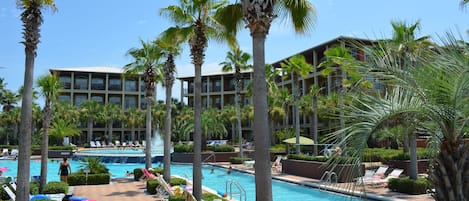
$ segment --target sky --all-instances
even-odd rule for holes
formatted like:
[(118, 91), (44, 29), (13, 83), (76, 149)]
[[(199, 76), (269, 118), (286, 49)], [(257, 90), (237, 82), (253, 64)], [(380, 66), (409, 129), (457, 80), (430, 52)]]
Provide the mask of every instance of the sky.
[[(57, 11), (45, 10), (38, 53), (35, 62), (34, 76), (37, 77), (48, 73), (49, 68), (99, 66), (121, 67), (131, 62), (131, 57), (125, 54), (129, 49), (140, 46), (140, 39), (147, 41), (155, 39), (161, 32), (172, 25), (168, 19), (159, 15), (160, 9), (180, 2), (176, 0), (55, 0)], [(469, 8), (463, 9), (459, 5), (460, 0), (395, 0), (391, 1), (377, 0), (310, 0), (316, 10), (316, 22), (311, 32), (297, 36), (289, 25), (276, 18), (266, 39), (266, 63), (272, 63), (340, 36), (346, 36), (373, 39), (390, 37), (392, 33), (391, 21), (401, 20), (410, 23), (420, 20), (421, 28), (418, 36), (429, 35), (436, 41), (449, 30), (467, 40), (466, 32), (469, 28)], [(21, 11), (16, 5), (16, 0), (0, 0), (0, 77), (5, 79), (7, 89), (17, 91), (23, 83), (24, 71), (24, 46), (20, 43), (22, 39), (22, 24), (20, 18)], [(202, 72), (212, 72), (220, 69), (218, 64), (224, 61), (228, 50), (227, 44), (220, 44), (210, 40)], [(190, 60), (188, 44), (185, 44), (181, 55), (176, 58), (177, 76), (193, 75), (194, 68)], [(243, 30), (237, 37), (243, 51), (252, 54), (252, 42), (248, 30)], [(181, 87), (178, 80), (173, 89), (173, 97), (179, 99)], [(158, 87), (157, 99), (164, 100), (164, 89)]]

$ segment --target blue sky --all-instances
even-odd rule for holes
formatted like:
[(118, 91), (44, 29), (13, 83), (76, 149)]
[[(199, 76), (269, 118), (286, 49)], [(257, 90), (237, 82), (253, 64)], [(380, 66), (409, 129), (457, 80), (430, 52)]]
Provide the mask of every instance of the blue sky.
[[(146, 40), (152, 40), (162, 31), (171, 25), (167, 19), (158, 15), (160, 8), (173, 4), (177, 4), (177, 0), (80, 0), (76, 1), (66, 0), (55, 0), (58, 10), (55, 14), (51, 11), (44, 11), (44, 22), (41, 32), (41, 41), (39, 45), (35, 68), (35, 77), (45, 74), (49, 68), (56, 67), (107, 66), (121, 67), (130, 62), (131, 58), (126, 55), (127, 50), (133, 47), (139, 47), (139, 38)], [(343, 0), (311, 0), (317, 10), (317, 19), (313, 31), (305, 35), (295, 35), (289, 26), (282, 24), (279, 20), (275, 20), (266, 41), (266, 62), (271, 63), (342, 35), (347, 36), (375, 39), (388, 36), (392, 33), (390, 21), (395, 20), (404, 20), (409, 22), (421, 21), (421, 28), (420, 35), (430, 35), (436, 40), (441, 35), (448, 31), (459, 32), (467, 40), (466, 30), (468, 29), (469, 10), (459, 8), (459, 0), (448, 0), (444, 1), (430, 0), (395, 0), (391, 1), (377, 0), (361, 0), (357, 1)], [(23, 84), (24, 64), (24, 47), (20, 42), (22, 40), (20, 15), (21, 11), (16, 7), (15, 0), (0, 0), (0, 77), (4, 78), (7, 84), (7, 88), (15, 91)], [(217, 64), (223, 61), (228, 50), (227, 46), (210, 41), (206, 56), (203, 72), (210, 72), (218, 69)], [(193, 67), (190, 61), (188, 45), (185, 45), (182, 55), (178, 57), (176, 63), (179, 76), (189, 75), (193, 74)], [(248, 31), (242, 31), (238, 39), (244, 52), (252, 53), (252, 43)], [(173, 90), (173, 97), (180, 98), (180, 86), (178, 81)], [(158, 92), (158, 99), (163, 99), (164, 91), (160, 88)]]

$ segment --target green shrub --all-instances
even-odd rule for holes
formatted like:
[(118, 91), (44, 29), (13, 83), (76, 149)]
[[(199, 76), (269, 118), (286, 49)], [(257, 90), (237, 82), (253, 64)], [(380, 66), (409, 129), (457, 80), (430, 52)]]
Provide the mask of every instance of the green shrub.
[(425, 194), (430, 187), (430, 183), (427, 179), (423, 178), (418, 178), (417, 180), (413, 180), (408, 177), (403, 177), (405, 178), (393, 178), (389, 180), (388, 184), (388, 188), (393, 191), (402, 193), (411, 194)]
[(209, 150), (216, 152), (234, 152), (234, 147), (230, 145), (226, 144), (222, 145), (209, 146), (208, 149)]
[(65, 195), (68, 191), (69, 186), (68, 185), (66, 182), (51, 182), (47, 183), (43, 190), (43, 193), (46, 194), (50, 194), (65, 193)]
[(173, 149), (174, 149), (175, 154), (176, 153), (192, 153), (193, 151), (193, 146), (188, 144), (176, 144)]
[(109, 184), (110, 182), (111, 175), (108, 173), (92, 174), (88, 174), (88, 178), (86, 180), (86, 174), (80, 173), (73, 173), (68, 176), (68, 184), (71, 186), (79, 185), (83, 185), (90, 184), (88, 185), (105, 184)]
[(143, 172), (142, 168), (135, 168), (133, 171), (134, 176), (134, 180), (137, 181), (143, 176)]
[(30, 182), (30, 194), (33, 195), (39, 194), (39, 183), (37, 182)]
[(270, 147), (269, 150), (271, 152), (285, 152), (286, 149), (285, 144), (277, 144), (275, 145)]
[(233, 164), (243, 164), (244, 161), (249, 161), (253, 160), (252, 158), (244, 157), (243, 158), (237, 157), (230, 157), (230, 163)]
[(186, 185), (187, 185), (187, 181), (185, 179), (179, 178), (171, 178), (170, 182), (169, 182), (171, 186)]
[(343, 156), (337, 157), (329, 158), (322, 156), (312, 156), (301, 154), (290, 154), (286, 156), (288, 159), (301, 160), (309, 161), (326, 162), (330, 159), (338, 163), (339, 164), (353, 164), (355, 160), (354, 158), (350, 157), (341, 157)]
[[(397, 150), (397, 149), (374, 148), (373, 148), (368, 148), (364, 150), (363, 155), (363, 161), (366, 162), (381, 162), (385, 163), (389, 161), (390, 160), (407, 160), (411, 159), (409, 153), (404, 154), (402, 149)], [(425, 148), (417, 148), (417, 158), (420, 159), (427, 159), (431, 157), (429, 150)]]
[(161, 174), (163, 174), (163, 170), (164, 172), (163, 168), (159, 167), (152, 168), (153, 170), (153, 172), (152, 173), (156, 175), (156, 173)]
[(52, 150), (73, 150), (77, 147), (71, 146), (49, 146), (49, 148), (47, 149)]
[[(220, 199), (221, 197), (218, 195), (213, 194), (209, 193), (203, 193), (202, 198), (204, 199), (202, 200), (209, 201), (213, 201), (215, 199)], [(223, 201), (227, 201), (227, 199), (222, 198), (222, 199)]]
[(156, 188), (160, 185), (156, 179), (148, 179), (146, 182), (146, 189), (149, 194), (153, 195), (157, 193)]
[(169, 199), (167, 200), (172, 201), (185, 201), (185, 199), (183, 197), (179, 196), (175, 196), (177, 195), (173, 196), (169, 196)]
[(100, 162), (99, 158), (86, 158), (84, 159), (86, 163), (80, 167), (80, 170), (78, 170), (78, 173), (80, 173), (84, 174), (84, 169), (88, 169), (90, 170), (89, 174), (96, 174), (105, 173), (109, 173), (109, 169), (102, 163)]

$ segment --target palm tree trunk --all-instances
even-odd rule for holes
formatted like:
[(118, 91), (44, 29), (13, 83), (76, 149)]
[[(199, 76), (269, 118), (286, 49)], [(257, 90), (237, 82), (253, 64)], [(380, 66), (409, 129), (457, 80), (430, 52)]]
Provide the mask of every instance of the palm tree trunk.
[(202, 178), (201, 163), (202, 129), (202, 124), (201, 117), (202, 111), (201, 93), (202, 89), (201, 82), (201, 65), (195, 65), (195, 75), (194, 86), (195, 84), (194, 93), (194, 134), (193, 138), (194, 142), (193, 149), (194, 149), (193, 168), (193, 195), (197, 200), (201, 200), (202, 196)]
[(252, 33), (253, 43), (253, 62), (254, 66), (253, 81), (253, 89), (256, 93), (253, 94), (254, 117), (254, 122), (253, 126), (255, 142), (255, 164), (256, 201), (272, 201), (272, 187), (271, 166), (269, 154), (270, 140), (268, 118), (268, 113), (267, 90), (265, 68), (265, 45), (266, 33), (258, 32)]
[(299, 94), (298, 93), (298, 86), (297, 88), (298, 80), (298, 76), (296, 73), (292, 73), (292, 92), (294, 104), (293, 112), (294, 116), (295, 131), (296, 143), (296, 154), (300, 154), (301, 150), (300, 149), (300, 144), (299, 140), (300, 136), (300, 124), (299, 120), (298, 98)]
[(29, 186), (30, 168), (31, 144), (32, 109), (33, 91), (34, 69), (34, 61), (35, 53), (27, 47), (25, 49), (26, 58), (25, 59), (25, 64), (24, 89), (22, 97), (21, 115), (20, 126), (19, 144), (18, 167), (18, 176), (17, 180), (18, 184), (16, 194), (18, 201), (24, 201), (29, 200), (30, 184)]
[(151, 112), (152, 100), (150, 96), (148, 96), (147, 99), (146, 118), (146, 133), (145, 138), (146, 142), (145, 149), (145, 167), (148, 168), (146, 169), (151, 168), (152, 164), (151, 153), (151, 135), (152, 121)]
[(171, 160), (171, 155), (170, 151), (171, 143), (171, 102), (172, 84), (167, 81), (166, 90), (166, 103), (165, 107), (166, 107), (165, 125), (164, 146), (164, 170), (163, 175), (165, 180), (169, 182), (171, 178), (170, 166)]
[(410, 153), (410, 169), (409, 167), (410, 172), (408, 173), (410, 178), (411, 179), (416, 180), (418, 177), (418, 166), (417, 155), (417, 151), (416, 136), (414, 132), (413, 131), (409, 137)]
[(41, 166), (40, 181), (39, 192), (42, 193), (45, 186), (47, 182), (48, 154), (49, 135), (48, 137), (49, 129), (49, 127), (51, 119), (51, 112), (50, 101), (49, 97), (46, 97), (45, 111), (43, 125), (43, 135), (41, 151)]
[(108, 144), (113, 143), (113, 121), (110, 121), (108, 125)]
[(231, 128), (232, 138), (233, 146), (235, 144), (236, 130), (236, 126), (235, 122), (231, 122)]
[(435, 200), (440, 201), (444, 201), (448, 200), (457, 201), (469, 200), (469, 184), (468, 180), (469, 170), (469, 153), (468, 144), (463, 142), (461, 138), (451, 142), (445, 141), (441, 143), (440, 151), (435, 160), (434, 168), (432, 170), (431, 175), (432, 179), (435, 183), (435, 189), (436, 193), (434, 195)]
[(88, 130), (87, 136), (88, 138), (88, 143), (93, 140), (93, 120), (91, 119), (89, 119), (87, 123), (88, 125), (87, 124)]
[[(315, 92), (313, 95), (313, 111), (312, 118), (313, 118), (312, 122), (313, 126), (312, 127), (313, 133), (313, 137), (314, 143), (319, 144), (318, 137), (318, 94), (316, 94), (320, 92)], [(313, 75), (314, 75), (313, 79), (314, 83), (314, 87), (315, 86), (319, 88), (318, 83), (318, 79), (316, 74), (317, 72), (316, 64), (313, 68), (314, 72)], [(318, 148), (316, 144), (313, 148), (314, 155), (318, 156)], [(316, 54), (314, 54), (315, 56), (316, 58)]]
[(131, 140), (130, 140), (132, 144), (134, 143), (135, 139), (135, 126), (132, 126), (131, 129)]
[[(239, 81), (240, 75), (236, 75), (237, 79), (238, 79), (235, 84), (236, 84), (236, 97), (235, 95), (236, 102), (236, 106), (237, 124), (237, 129), (239, 148), (239, 157), (243, 158), (243, 145), (242, 138), (241, 119), (241, 92), (240, 79)], [(236, 69), (237, 73), (239, 73), (239, 68)]]

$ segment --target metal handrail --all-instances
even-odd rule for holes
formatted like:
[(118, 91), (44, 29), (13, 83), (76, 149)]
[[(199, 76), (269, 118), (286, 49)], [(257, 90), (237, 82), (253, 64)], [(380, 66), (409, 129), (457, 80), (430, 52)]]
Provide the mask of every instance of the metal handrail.
[[(229, 195), (231, 200), (232, 198), (233, 200), (233, 196), (237, 195), (241, 196), (239, 198), (239, 201), (243, 201), (243, 197), (244, 199), (244, 201), (246, 201), (246, 193), (244, 189), (237, 181), (233, 180), (227, 180), (226, 183), (226, 189), (227, 195)], [(233, 193), (233, 185), (238, 189), (238, 193)]]
[(212, 164), (213, 163), (217, 162), (216, 161), (216, 157), (215, 153), (213, 153), (211, 154), (200, 163), (202, 163), (206, 162), (208, 159), (213, 158)]

